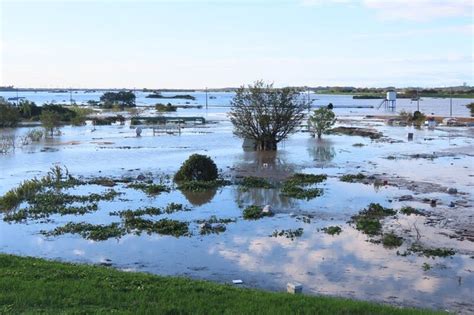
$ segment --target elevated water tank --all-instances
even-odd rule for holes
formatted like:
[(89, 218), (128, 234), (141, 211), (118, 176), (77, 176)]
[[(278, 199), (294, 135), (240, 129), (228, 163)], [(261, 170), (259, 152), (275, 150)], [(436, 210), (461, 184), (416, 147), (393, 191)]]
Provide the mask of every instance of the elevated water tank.
[(389, 101), (396, 101), (396, 92), (394, 91), (389, 91), (388, 93), (387, 91), (386, 100)]

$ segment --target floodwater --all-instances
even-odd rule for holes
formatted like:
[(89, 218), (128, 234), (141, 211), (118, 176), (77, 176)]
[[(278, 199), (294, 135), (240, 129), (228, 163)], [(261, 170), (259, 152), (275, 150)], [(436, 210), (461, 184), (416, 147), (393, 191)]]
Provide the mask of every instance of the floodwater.
[[(362, 119), (361, 114), (384, 114), (374, 109), (337, 108), (337, 104), (355, 105), (362, 101), (369, 104), (375, 100), (351, 100), (344, 96), (316, 96), (324, 104), (331, 102), (336, 105), (336, 114), (355, 126), (376, 128), (389, 138), (382, 142), (356, 136), (326, 135), (319, 141), (300, 131), (281, 144), (277, 153), (243, 152), (241, 140), (232, 135), (232, 127), (226, 116), (229, 97), (217, 95), (209, 109), (179, 109), (177, 115), (206, 117), (209, 123), (203, 126), (189, 126), (179, 135), (152, 135), (152, 130), (146, 128), (138, 139), (130, 125), (63, 127), (61, 136), (34, 144), (17, 147), (14, 152), (0, 156), (0, 195), (24, 180), (42, 176), (56, 163), (61, 163), (75, 176), (137, 177), (142, 174), (154, 180), (163, 174), (172, 175), (190, 154), (199, 153), (211, 156), (226, 179), (255, 174), (277, 181), (293, 171), (328, 175), (328, 180), (317, 186), (325, 190), (322, 196), (308, 201), (283, 197), (277, 189), (251, 189), (243, 192), (236, 184), (199, 194), (184, 194), (177, 189), (151, 197), (122, 183), (113, 188), (124, 194), (112, 201), (100, 201), (98, 211), (81, 216), (52, 216), (49, 222), (7, 223), (0, 219), (0, 252), (95, 264), (106, 262), (117, 268), (130, 271), (143, 271), (163, 275), (178, 275), (227, 283), (239, 278), (244, 286), (284, 292), (287, 282), (302, 282), (304, 293), (347, 297), (406, 306), (426, 307), (464, 313), (474, 313), (474, 247), (471, 240), (448, 237), (444, 234), (453, 234), (459, 224), (473, 226), (474, 130), (466, 127), (439, 127), (433, 130), (386, 126), (383, 121)], [(109, 212), (148, 206), (164, 206), (172, 201), (189, 206), (193, 210), (157, 216), (190, 222), (191, 236), (179, 237), (141, 234), (95, 242), (70, 234), (47, 238), (39, 231), (52, 229), (70, 221), (106, 224), (119, 220)], [(397, 209), (406, 205), (429, 211), (429, 217), (399, 215), (385, 223), (386, 227), (407, 237), (406, 244), (397, 249), (388, 249), (368, 241), (368, 237), (346, 223), (352, 216), (372, 202)], [(415, 224), (421, 232), (421, 241), (428, 245), (454, 248), (457, 253), (449, 258), (429, 258), (416, 255), (400, 256), (397, 251), (403, 252), (409, 245)], [(226, 226), (227, 230), (221, 234), (200, 235), (197, 220), (212, 217), (237, 219)], [(252, 204), (272, 206), (276, 216), (252, 221), (242, 219), (242, 208)], [(378, 185), (340, 182), (340, 175), (359, 173), (386, 177), (389, 185)], [(304, 228), (303, 236), (293, 239), (270, 236), (275, 230)], [(422, 105), (439, 114), (446, 113), (446, 100), (424, 100)], [(75, 195), (106, 191), (104, 187), (93, 185), (75, 187)], [(342, 234), (331, 236), (320, 230), (331, 225), (342, 226)], [(0, 130), (1, 135), (23, 136), (29, 128), (18, 128), (13, 130)], [(467, 117), (462, 100), (455, 100), (454, 112)], [(435, 152), (438, 156), (432, 159), (409, 157), (414, 154)], [(437, 199), (439, 204), (433, 209), (422, 198)], [(413, 194), (414, 200), (400, 202), (398, 197)], [(447, 187), (455, 187), (459, 192), (456, 196), (445, 192)], [(414, 141), (406, 141), (408, 131), (414, 133)], [(428, 263), (432, 269), (422, 270), (423, 263)], [(426, 182), (438, 185), (425, 188)], [(452, 202), (457, 203), (455, 208), (447, 206)], [(439, 218), (434, 225), (427, 222)], [(195, 101), (202, 104), (202, 97)], [(227, 103), (220, 103), (226, 97)]]

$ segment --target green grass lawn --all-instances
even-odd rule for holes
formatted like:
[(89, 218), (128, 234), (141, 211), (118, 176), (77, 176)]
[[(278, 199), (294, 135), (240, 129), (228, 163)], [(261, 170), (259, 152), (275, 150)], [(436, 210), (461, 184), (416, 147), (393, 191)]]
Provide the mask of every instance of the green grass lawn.
[(174, 277), (164, 277), (141, 273), (128, 273), (105, 267), (63, 263), (34, 258), (29, 258), (0, 254), (0, 314), (7, 313), (17, 314), (22, 313), (46, 313), (50, 314), (67, 313), (109, 313), (190, 314), (434, 314), (429, 311), (409, 309), (402, 309), (365, 302), (326, 297), (317, 297), (260, 291), (251, 289), (240, 289), (232, 286)]

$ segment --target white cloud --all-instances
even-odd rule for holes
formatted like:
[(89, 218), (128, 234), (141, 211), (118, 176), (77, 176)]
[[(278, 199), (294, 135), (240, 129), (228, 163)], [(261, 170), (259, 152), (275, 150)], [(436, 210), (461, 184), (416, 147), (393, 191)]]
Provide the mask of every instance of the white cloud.
[(473, 16), (474, 2), (470, 0), (395, 0), (383, 1), (377, 0), (363, 0), (363, 4), (367, 7), (375, 10), (378, 17), (382, 19), (391, 20), (425, 21), (440, 18), (466, 16), (466, 17)]

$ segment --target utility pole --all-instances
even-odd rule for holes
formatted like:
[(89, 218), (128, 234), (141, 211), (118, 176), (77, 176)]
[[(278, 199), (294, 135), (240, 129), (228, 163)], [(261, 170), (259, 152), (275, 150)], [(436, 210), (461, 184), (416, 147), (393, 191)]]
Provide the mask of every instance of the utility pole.
[(70, 86), (70, 105), (72, 105), (72, 89)]
[(206, 86), (205, 90), (206, 100), (206, 111), (208, 108), (208, 89)]

